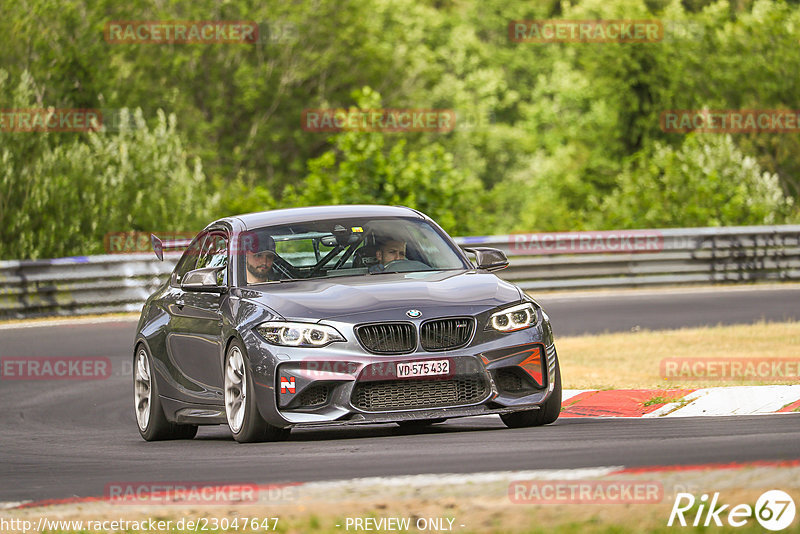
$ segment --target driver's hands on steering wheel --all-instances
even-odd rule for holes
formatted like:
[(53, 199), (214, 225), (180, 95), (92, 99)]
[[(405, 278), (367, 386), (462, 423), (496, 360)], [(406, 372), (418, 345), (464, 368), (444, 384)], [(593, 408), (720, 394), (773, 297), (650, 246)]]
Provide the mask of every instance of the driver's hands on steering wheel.
[(368, 270), (369, 273), (375, 273), (382, 272), (385, 268), (385, 266), (380, 263), (373, 263), (375, 264), (369, 266), (367, 270)]

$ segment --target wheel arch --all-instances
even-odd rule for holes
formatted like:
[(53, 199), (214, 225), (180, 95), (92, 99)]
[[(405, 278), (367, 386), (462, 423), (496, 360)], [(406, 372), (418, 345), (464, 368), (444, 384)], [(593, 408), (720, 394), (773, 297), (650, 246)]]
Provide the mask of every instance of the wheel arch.
[(224, 373), (225, 363), (226, 357), (231, 345), (234, 341), (238, 341), (245, 349), (246, 353), (246, 346), (242, 337), (240, 333), (236, 330), (232, 330), (227, 336), (225, 341), (223, 345), (223, 349), (220, 356), (220, 365)]

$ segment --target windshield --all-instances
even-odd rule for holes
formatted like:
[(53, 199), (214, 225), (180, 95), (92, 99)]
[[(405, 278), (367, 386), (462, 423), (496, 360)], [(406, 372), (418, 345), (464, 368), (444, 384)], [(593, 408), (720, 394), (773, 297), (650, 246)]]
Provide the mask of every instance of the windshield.
[(247, 285), (303, 279), (377, 275), (387, 273), (464, 269), (471, 268), (457, 252), (454, 245), (426, 221), (417, 219), (393, 218), (349, 218), (306, 222), (260, 228), (248, 231), (242, 241), (246, 241), (243, 268)]

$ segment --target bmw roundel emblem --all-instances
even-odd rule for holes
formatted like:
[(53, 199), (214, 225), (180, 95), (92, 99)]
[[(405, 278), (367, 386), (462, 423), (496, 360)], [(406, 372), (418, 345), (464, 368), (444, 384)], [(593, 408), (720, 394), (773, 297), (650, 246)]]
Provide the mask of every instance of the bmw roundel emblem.
[(411, 309), (406, 312), (406, 315), (410, 318), (417, 318), (421, 316), (421, 311), (415, 309)]

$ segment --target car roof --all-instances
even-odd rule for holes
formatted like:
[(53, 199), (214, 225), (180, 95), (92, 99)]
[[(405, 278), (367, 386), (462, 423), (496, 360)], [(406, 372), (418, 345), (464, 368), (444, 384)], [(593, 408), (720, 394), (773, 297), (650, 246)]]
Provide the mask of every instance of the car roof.
[(245, 214), (231, 217), (240, 220), (247, 230), (261, 227), (317, 220), (356, 217), (403, 217), (424, 218), (420, 213), (410, 208), (402, 206), (370, 205), (336, 205), (334, 206), (318, 206), (282, 209)]

